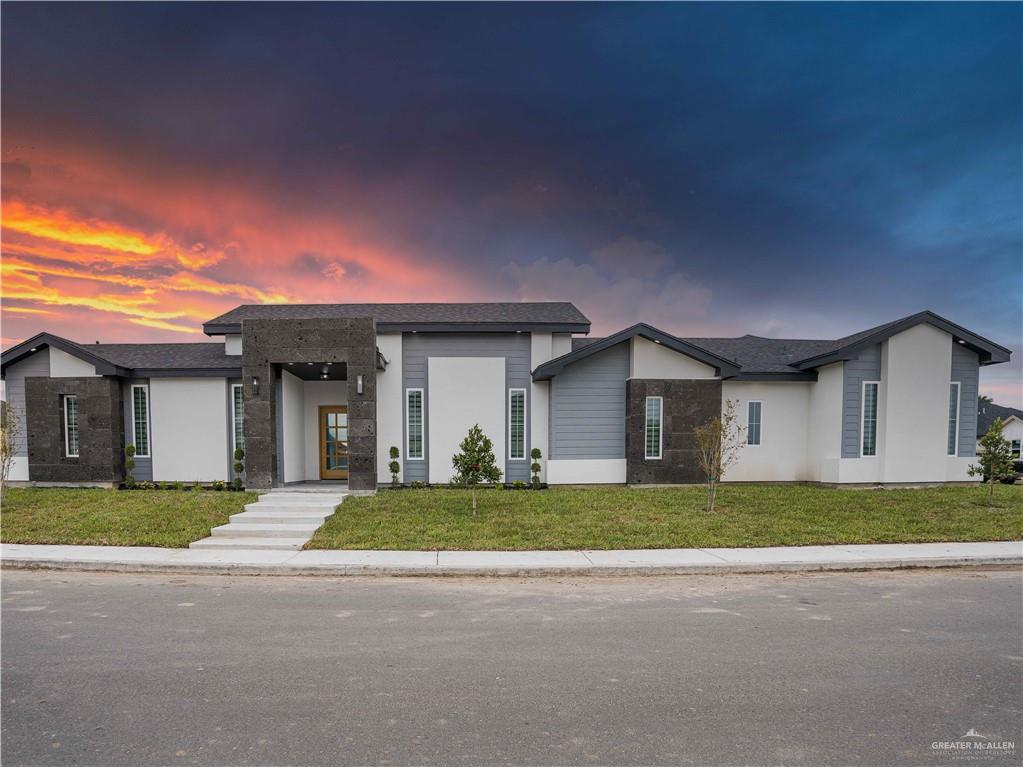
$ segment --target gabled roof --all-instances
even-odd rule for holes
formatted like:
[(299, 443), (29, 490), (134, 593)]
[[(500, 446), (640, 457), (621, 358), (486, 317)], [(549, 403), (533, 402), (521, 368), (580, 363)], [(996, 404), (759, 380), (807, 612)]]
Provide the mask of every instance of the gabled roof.
[(991, 425), (995, 420), (1000, 418), (1003, 422), (1013, 418), (1023, 422), (1023, 410), (1012, 408), (991, 403), (981, 403), (978, 409), (977, 420), (977, 438), (981, 437), (987, 432)]
[(707, 350), (644, 323), (639, 323), (631, 327), (614, 334), (581, 346), (566, 354), (538, 366), (532, 373), (533, 380), (548, 380), (562, 371), (566, 366), (638, 336), (674, 350), (713, 367), (723, 377), (730, 377), (739, 373), (739, 367), (733, 361), (717, 355)]
[(793, 363), (794, 367), (804, 370), (812, 369), (835, 362), (855, 358), (862, 349), (882, 342), (894, 335), (920, 324), (929, 324), (952, 335), (954, 340), (977, 352), (981, 366), (1009, 361), (1011, 351), (930, 311), (923, 311), (834, 341), (830, 346)]
[(98, 374), (105, 375), (126, 375), (128, 371), (123, 367), (116, 364), (77, 343), (49, 333), (43, 332), (3, 352), (0, 356), (0, 370), (5, 372), (8, 366), (17, 362), (44, 348), (53, 347), (65, 352), (94, 366)]
[(392, 332), (429, 331), (437, 332), (530, 331), (589, 333), (590, 322), (571, 302), (508, 302), (504, 303), (386, 303), (364, 304), (283, 304), (241, 305), (203, 324), (206, 335), (240, 334), (242, 321), (248, 319), (321, 319), (373, 317), (379, 331)]

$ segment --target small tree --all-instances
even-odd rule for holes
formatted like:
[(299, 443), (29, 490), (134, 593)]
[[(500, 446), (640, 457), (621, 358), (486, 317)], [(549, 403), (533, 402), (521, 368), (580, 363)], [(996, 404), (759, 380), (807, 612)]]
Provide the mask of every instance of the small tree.
[(969, 476), (979, 476), (988, 484), (987, 503), (989, 507), (993, 505), (994, 484), (1002, 479), (1013, 475), (1013, 461), (1010, 442), (1002, 434), (1003, 423), (1000, 418), (996, 418), (980, 441), (977, 464), (971, 464), (968, 469)]
[(734, 464), (744, 444), (745, 429), (738, 425), (734, 401), (726, 400), (720, 416), (716, 416), (706, 423), (695, 428), (699, 464), (706, 478), (707, 488), (707, 512), (714, 512), (718, 485), (727, 469)]
[(245, 468), (243, 460), (245, 455), (245, 450), (239, 447), (234, 450), (234, 456), (235, 462), (233, 466), (235, 476), (233, 482), (234, 486), (238, 490), (242, 489), (243, 485), (242, 475), (244, 474)]
[(125, 446), (125, 467), (126, 471), (125, 482), (126, 486), (131, 487), (135, 485), (135, 479), (133, 473), (136, 464), (135, 462), (136, 448), (132, 443)]
[(534, 447), (531, 451), (532, 462), (530, 468), (532, 475), (532, 484), (534, 489), (540, 489), (540, 477), (541, 465), (538, 461), (542, 458), (542, 454), (539, 448)]
[(477, 512), (476, 486), (482, 481), (489, 483), (499, 482), (503, 473), (497, 466), (493, 450), (493, 442), (483, 433), (478, 424), (471, 427), (466, 437), (460, 445), (461, 452), (453, 456), (452, 460), (456, 474), (452, 479), (452, 483), (470, 488), (472, 492), (472, 509), (474, 516)]
[(395, 446), (391, 446), (389, 450), (390, 460), (388, 467), (392, 477), (392, 488), (397, 489), (399, 485), (398, 476), (400, 469), (400, 465), (397, 459), (400, 457), (399, 449)]
[(5, 401), (0, 401), (0, 501), (6, 491), (9, 476), (21, 434), (21, 422), (16, 411)]

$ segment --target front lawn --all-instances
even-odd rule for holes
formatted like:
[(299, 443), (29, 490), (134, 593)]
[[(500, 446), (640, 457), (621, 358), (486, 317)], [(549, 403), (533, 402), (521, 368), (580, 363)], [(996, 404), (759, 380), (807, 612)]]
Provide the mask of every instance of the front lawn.
[(9, 488), (6, 493), (0, 516), (0, 539), (5, 543), (41, 544), (80, 544), (134, 546), (185, 547), (191, 542), (208, 536), (212, 527), (228, 523), (229, 515), (243, 511), (244, 504), (256, 501), (256, 494), (243, 492), (174, 490), (139, 490), (125, 491), (94, 489), (36, 488)]
[(698, 487), (653, 489), (605, 488), (557, 488), (545, 491), (481, 490), (479, 515), (473, 518), (468, 491), (439, 489), (381, 491), (374, 497), (348, 498), (306, 546), (311, 549), (483, 550), (689, 548), (864, 543), (1011, 540), (1023, 539), (1023, 486), (996, 486), (996, 508), (985, 507), (985, 489), (971, 487), (869, 490), (855, 490), (793, 485), (739, 485), (720, 488), (718, 510), (710, 515), (703, 510), (704, 490)]

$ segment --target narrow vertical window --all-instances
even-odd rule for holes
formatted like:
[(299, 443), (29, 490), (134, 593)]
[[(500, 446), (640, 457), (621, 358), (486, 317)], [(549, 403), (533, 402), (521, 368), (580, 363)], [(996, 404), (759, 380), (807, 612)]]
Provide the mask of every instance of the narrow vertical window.
[(959, 413), (960, 391), (960, 382), (951, 382), (949, 389), (948, 425), (947, 444), (947, 454), (951, 456), (957, 455), (958, 449)]
[(136, 451), (135, 456), (145, 458), (150, 457), (148, 428), (149, 424), (148, 389), (145, 385), (134, 385), (130, 388), (132, 392), (133, 436), (133, 441)]
[(747, 445), (757, 446), (761, 444), (762, 418), (762, 401), (748, 401), (748, 408), (747, 431)]
[(526, 389), (509, 389), (509, 460), (524, 460), (526, 456), (526, 429), (525, 425), (526, 405)]
[(406, 460), (424, 460), (424, 422), (423, 389), (407, 389), (406, 394), (406, 423), (407, 441)]
[(1011, 441), (1011, 455), (1014, 460), (1017, 460), (1021, 458), (1021, 440), (1017, 439)]
[(77, 405), (77, 397), (74, 395), (65, 395), (63, 399), (64, 408), (65, 446), (65, 453), (67, 457), (79, 457), (79, 431)]
[(243, 388), (242, 384), (232, 384), (232, 413), (233, 435), (232, 463), (234, 451), (240, 448), (245, 450), (244, 417), (244, 403)]
[(662, 397), (647, 397), (645, 403), (645, 459), (660, 459), (662, 455)]
[(876, 456), (877, 446), (877, 419), (879, 382), (863, 382), (862, 404), (861, 456)]

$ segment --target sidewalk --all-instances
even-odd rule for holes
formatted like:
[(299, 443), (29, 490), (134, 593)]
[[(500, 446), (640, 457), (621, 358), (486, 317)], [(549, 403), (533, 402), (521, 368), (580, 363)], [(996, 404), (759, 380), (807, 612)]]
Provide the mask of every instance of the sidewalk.
[(588, 551), (524, 551), (518, 552), (322, 550), (292, 551), (171, 549), (163, 548), (3, 544), (0, 548), (2, 567), (131, 572), (162, 572), (201, 574), (298, 575), (421, 575), (528, 576), (555, 575), (634, 575), (791, 572), (1005, 565), (1023, 565), (1023, 541), (1003, 542), (853, 545), (791, 547)]

